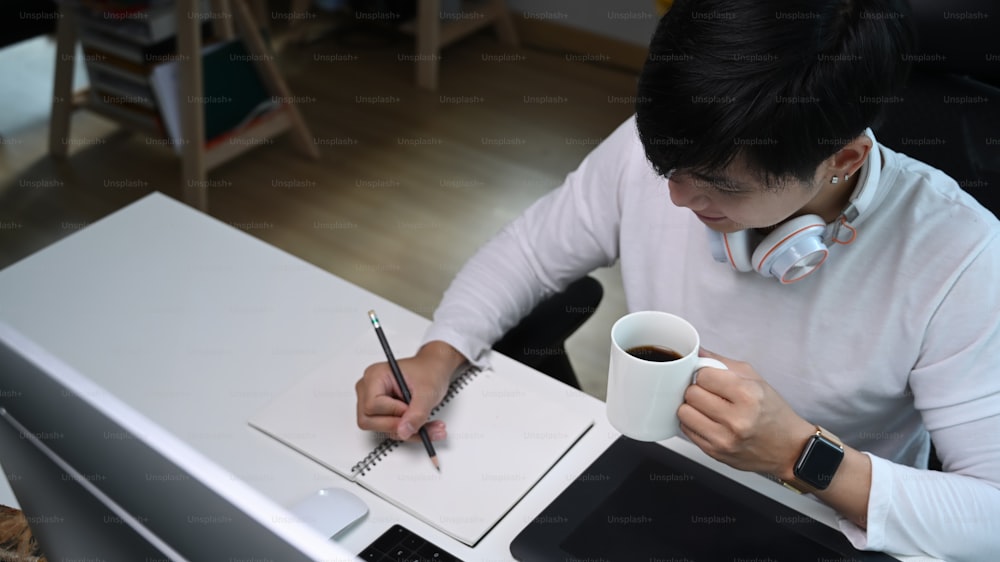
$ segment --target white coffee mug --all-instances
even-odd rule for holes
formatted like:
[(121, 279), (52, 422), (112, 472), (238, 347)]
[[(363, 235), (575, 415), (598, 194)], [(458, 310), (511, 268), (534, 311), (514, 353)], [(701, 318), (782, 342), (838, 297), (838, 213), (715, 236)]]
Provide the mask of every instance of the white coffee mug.
[[(704, 367), (727, 369), (724, 364), (715, 359), (699, 357), (700, 339), (694, 327), (681, 317), (661, 311), (640, 311), (628, 314), (616, 321), (611, 330), (611, 349), (606, 404), (608, 417), (613, 427), (628, 437), (643, 441), (659, 441), (677, 435), (680, 431), (677, 411), (683, 402), (683, 396), (697, 371)], [(628, 350), (644, 346), (653, 346), (670, 349), (681, 357), (668, 361), (652, 361), (629, 354)]]

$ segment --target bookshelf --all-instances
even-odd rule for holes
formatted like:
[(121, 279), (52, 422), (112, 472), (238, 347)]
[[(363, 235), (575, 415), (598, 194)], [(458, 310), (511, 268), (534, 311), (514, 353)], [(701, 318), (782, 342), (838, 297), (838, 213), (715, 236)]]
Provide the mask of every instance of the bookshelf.
[[(284, 133), (289, 133), (299, 150), (313, 158), (319, 158), (319, 153), (290, 91), (260, 33), (261, 26), (252, 13), (261, 14), (260, 5), (250, 6), (251, 0), (176, 0), (172, 2), (154, 2), (155, 9), (173, 11), (155, 20), (160, 27), (156, 29), (151, 18), (146, 26), (120, 26), (91, 21), (77, 2), (61, 2), (56, 41), (56, 64), (49, 143), (50, 155), (66, 157), (72, 112), (81, 109), (94, 111), (130, 128), (161, 139), (177, 150), (181, 163), (182, 195), (188, 205), (207, 211), (207, 175), (210, 170)], [(265, 92), (275, 103), (266, 113), (206, 142), (187, 142), (206, 137), (206, 102), (203, 64), (209, 59), (202, 46), (207, 25), (211, 27), (211, 37), (223, 42), (238, 39), (245, 49), (245, 59), (251, 61)], [(172, 84), (176, 99), (160, 105), (152, 76), (154, 65), (148, 64), (150, 51), (157, 54), (154, 61), (166, 56), (174, 58), (176, 79)], [(72, 92), (75, 52), (77, 41), (82, 43), (88, 71), (109, 73), (88, 90)], [(115, 43), (113, 35), (127, 36), (133, 40)], [(170, 29), (165, 32), (161, 25), (164, 20), (170, 22)], [(168, 104), (176, 109), (172, 112), (163, 111)], [(126, 21), (131, 18), (124, 13), (120, 20)]]

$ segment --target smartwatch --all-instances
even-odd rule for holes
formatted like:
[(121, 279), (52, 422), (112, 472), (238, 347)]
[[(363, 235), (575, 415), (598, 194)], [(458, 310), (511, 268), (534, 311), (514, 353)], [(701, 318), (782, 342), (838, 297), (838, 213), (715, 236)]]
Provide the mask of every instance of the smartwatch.
[(838, 437), (816, 425), (816, 431), (809, 438), (793, 469), (794, 479), (790, 481), (781, 481), (784, 485), (800, 493), (806, 493), (818, 490), (825, 490), (832, 480), (844, 457), (844, 447)]

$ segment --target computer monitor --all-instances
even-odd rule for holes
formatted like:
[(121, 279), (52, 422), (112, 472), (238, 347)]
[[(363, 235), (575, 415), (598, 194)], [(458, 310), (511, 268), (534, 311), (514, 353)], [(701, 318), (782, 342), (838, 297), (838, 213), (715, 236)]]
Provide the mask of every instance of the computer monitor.
[(304, 560), (343, 561), (358, 559), (219, 466), (8, 325), (0, 322), (0, 456), (8, 481), (47, 560), (88, 560), (146, 562), (163, 560), (277, 562)]

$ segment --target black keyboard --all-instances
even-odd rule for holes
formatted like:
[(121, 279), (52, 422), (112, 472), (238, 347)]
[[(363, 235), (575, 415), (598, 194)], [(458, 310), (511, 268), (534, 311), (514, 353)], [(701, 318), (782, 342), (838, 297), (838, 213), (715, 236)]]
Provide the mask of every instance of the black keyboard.
[(452, 555), (411, 531), (396, 523), (358, 555), (361, 560), (373, 562), (463, 562), (458, 558)]

